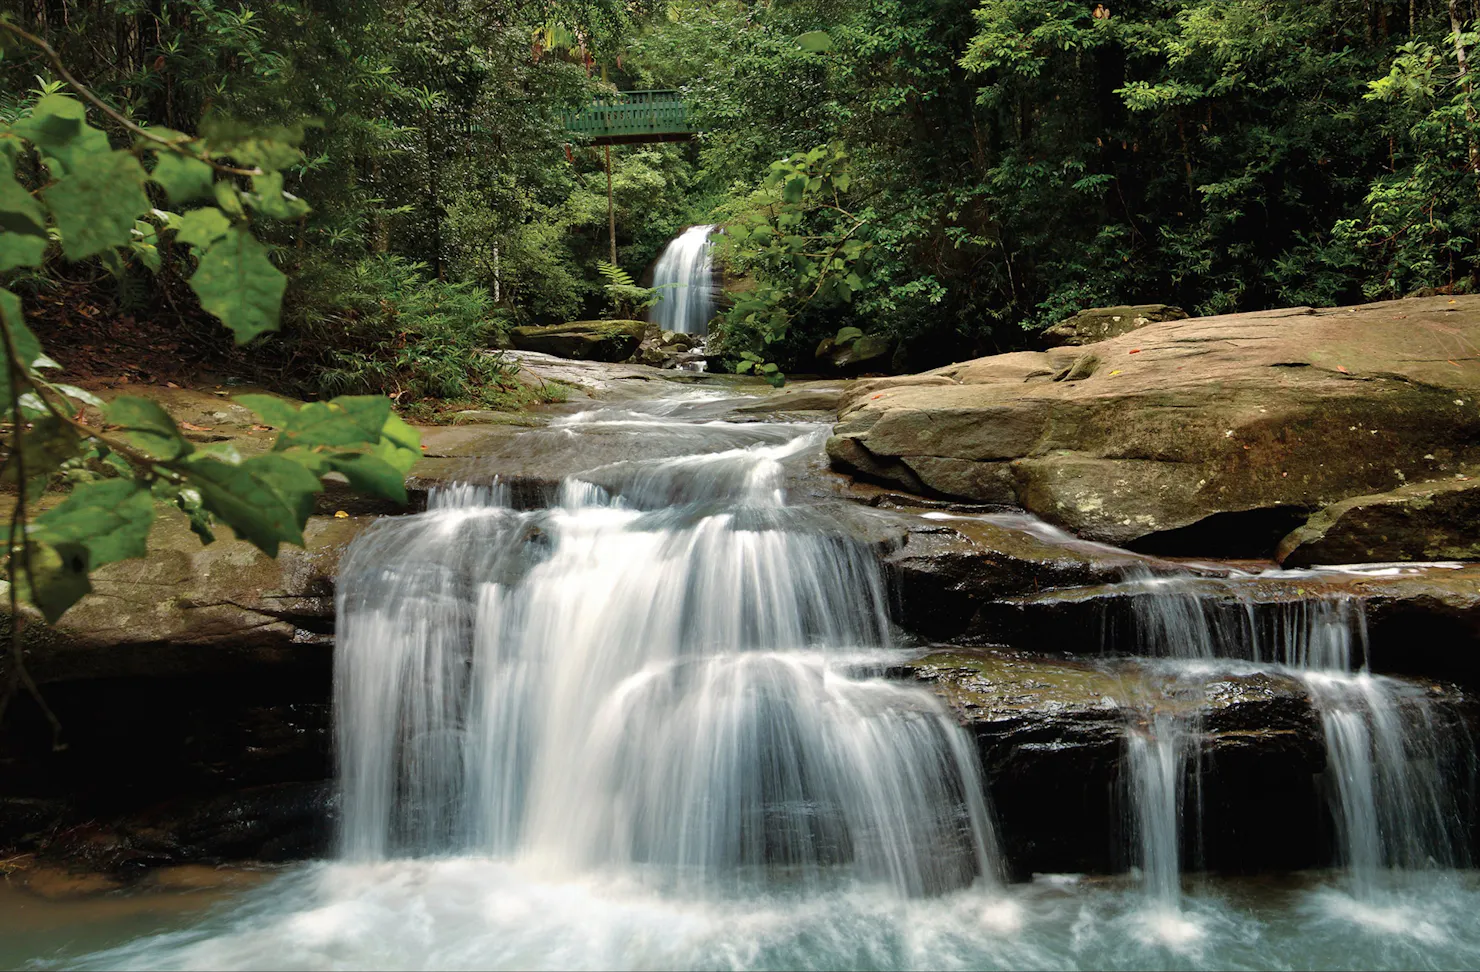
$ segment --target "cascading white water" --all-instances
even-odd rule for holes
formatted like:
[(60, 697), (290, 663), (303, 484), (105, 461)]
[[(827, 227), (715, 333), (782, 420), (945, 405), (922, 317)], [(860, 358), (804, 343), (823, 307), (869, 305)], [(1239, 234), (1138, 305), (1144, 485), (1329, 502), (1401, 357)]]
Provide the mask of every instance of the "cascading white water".
[(652, 309), (652, 321), (662, 329), (689, 334), (705, 334), (709, 320), (714, 314), (712, 247), (709, 238), (715, 229), (715, 225), (697, 225), (687, 229), (667, 245), (655, 264), (653, 286), (659, 290), (660, 300)]
[[(1365, 899), (1299, 875), (1276, 881), (1208, 876), (1204, 890), (1179, 899), (1180, 820), (1198, 818), (1199, 726), (1182, 715), (1205, 701), (1208, 678), (1257, 666), (1289, 674), (1284, 658), (1342, 686), (1376, 686), (1406, 728), (1394, 733), (1353, 701), (1354, 720), (1334, 720), (1331, 766), (1369, 767), (1371, 782), (1332, 788), (1354, 833), (1412, 824), (1428, 797), (1412, 781), (1387, 785), (1384, 767), (1404, 763), (1372, 741), (1400, 736), (1410, 772), (1443, 764), (1415, 741), (1444, 735), (1451, 723), (1415, 728), (1414, 718), (1448, 709), (1424, 703), (1421, 686), (1346, 672), (1362, 654), (1359, 604), (1329, 598), (1276, 608), (1227, 596), (1196, 597), (1192, 578), (1126, 591), (1166, 595), (1167, 612), (1149, 609), (1113, 648), (1160, 659), (1106, 663), (1145, 677), (1126, 679), (1127, 754), (1138, 769), (1143, 867), (1155, 899), (1119, 881), (1048, 875), (1005, 888), (991, 880), (992, 844), (969, 741), (919, 690), (851, 674), (889, 661), (880, 587), (872, 552), (838, 539), (832, 511), (783, 505), (781, 467), (817, 453), (826, 427), (712, 422), (715, 410), (686, 395), (683, 410), (651, 403), (587, 412), (520, 440), (545, 456), (595, 449), (610, 464), (568, 480), (543, 510), (518, 511), (540, 491), (474, 485), (437, 491), (425, 515), (387, 519), (356, 546), (343, 571), (342, 649), (357, 653), (340, 671), (343, 855), (293, 866), (201, 915), (182, 911), (187, 894), (168, 892), (158, 913), (132, 912), (147, 896), (49, 902), (0, 881), (0, 966), (32, 968), (811, 969), (1480, 968), (1480, 874), (1428, 870), (1385, 898)], [(1408, 867), (1430, 850), (1372, 857)], [(1394, 791), (1418, 794), (1412, 811), (1387, 802)], [(937, 896), (914, 893), (958, 887), (981, 869), (988, 878)], [(1413, 846), (1434, 848), (1434, 830)], [(76, 913), (97, 909), (83, 929)]]
[[(1111, 628), (1106, 643), (1137, 654), (1194, 663), (1193, 681), (1206, 674), (1206, 663), (1218, 659), (1241, 660), (1291, 673), (1305, 685), (1321, 721), (1326, 747), (1326, 780), (1340, 857), (1355, 893), (1370, 897), (1384, 869), (1458, 865), (1460, 815), (1446, 784), (1446, 761), (1430, 701), (1405, 683), (1367, 671), (1366, 616), (1360, 599), (1332, 595), (1292, 603), (1258, 604), (1222, 582), (1143, 575), (1127, 584), (1135, 593), (1128, 631)], [(1197, 731), (1195, 712), (1177, 698), (1180, 680), (1174, 667), (1164, 683), (1165, 707), (1143, 698), (1128, 704), (1127, 759), (1135, 831), (1148, 892), (1159, 902), (1174, 904), (1179, 893), (1175, 877), (1183, 818), (1181, 802)]]
[(820, 530), (805, 510), (781, 505), (781, 462), (816, 445), (821, 430), (799, 427), (784, 439), (655, 463), (618, 463), (601, 476), (605, 488), (569, 479), (551, 509), (516, 512), (487, 490), (446, 491), (421, 515), (383, 520), (353, 545), (341, 572), (335, 694), (343, 801), (342, 852), (352, 860), (451, 854), (488, 854), (534, 863), (546, 875), (638, 868), (659, 883), (704, 891), (744, 881), (812, 886), (846, 877), (913, 895), (940, 893), (995, 874), (993, 840), (972, 746), (924, 689), (848, 674), (849, 657), (890, 645), (883, 584), (871, 551)]

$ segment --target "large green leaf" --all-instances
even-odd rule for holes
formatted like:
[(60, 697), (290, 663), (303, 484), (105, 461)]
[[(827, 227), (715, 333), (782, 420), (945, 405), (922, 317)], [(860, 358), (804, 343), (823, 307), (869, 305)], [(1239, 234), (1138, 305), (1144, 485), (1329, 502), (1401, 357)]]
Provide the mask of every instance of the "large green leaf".
[(0, 471), (0, 481), (10, 485), (18, 484), (23, 468), (28, 496), (35, 498), (45, 487), (50, 477), (67, 461), (77, 455), (80, 441), (73, 428), (48, 414), (34, 420), (21, 437), (21, 446), (18, 450), (10, 443), (4, 466)]
[(62, 503), (37, 517), (30, 537), (57, 546), (67, 543), (80, 543), (87, 548), (89, 570), (119, 560), (144, 556), (147, 552), (147, 537), (155, 516), (154, 502), (149, 492), (131, 479), (117, 478), (79, 484)]
[(285, 191), (283, 187), (283, 176), (280, 171), (253, 177), (253, 193), (247, 200), (260, 214), (274, 219), (287, 220), (297, 219), (309, 213), (311, 208), (301, 199)]
[(0, 155), (0, 272), (19, 266), (33, 266), (40, 263), (47, 243), (45, 228), (45, 212), (41, 205), (13, 176), (13, 162), (8, 155)]
[(207, 164), (195, 158), (169, 150), (159, 150), (156, 165), (149, 178), (164, 188), (171, 202), (177, 205), (211, 198), (213, 194), (214, 170)]
[(207, 249), (189, 283), (200, 299), (203, 308), (220, 319), (233, 333), (238, 344), (245, 343), (262, 333), (278, 328), (281, 301), (286, 285), (286, 278), (268, 259), (266, 249), (250, 233), (245, 226), (237, 226)]
[(12, 565), (21, 596), (39, 609), (48, 622), (55, 623), (74, 604), (92, 590), (88, 578), (88, 552), (86, 547), (76, 542), (53, 544), (28, 542), (20, 563)]
[(109, 153), (110, 145), (105, 133), (87, 124), (85, 108), (82, 103), (66, 95), (54, 94), (42, 98), (34, 107), (29, 115), (15, 122), (10, 128), (13, 133), (32, 142), (40, 149), (43, 155), (59, 160), (68, 173), (74, 171), (82, 160), (91, 156)]
[(280, 430), (285, 430), (293, 423), (298, 413), (297, 407), (282, 399), (271, 395), (247, 394), (234, 397), (234, 401), (258, 414), (266, 424)]
[(154, 457), (164, 461), (172, 461), (188, 455), (193, 449), (192, 445), (181, 436), (174, 422), (159, 404), (150, 400), (132, 396), (120, 396), (108, 405), (104, 413), (106, 421), (127, 431), (129, 437), (138, 447)]
[(230, 157), (245, 165), (255, 165), (270, 171), (289, 167), (301, 159), (300, 146), (304, 136), (304, 125), (300, 123), (290, 126), (265, 126), (258, 122), (245, 122), (209, 115), (202, 123), (202, 133), (213, 155)]
[(19, 296), (8, 290), (0, 289), (0, 320), (9, 332), (20, 362), (31, 368), (46, 366), (49, 361), (43, 354), (40, 342), (25, 323), (22, 313), (22, 306)]
[(190, 485), (198, 490), (204, 507), (230, 526), (237, 534), (255, 545), (270, 557), (276, 557), (281, 541), (302, 545), (302, 535), (295, 509), (290, 508), (271, 483), (259, 476), (246, 463), (234, 464), (205, 456), (192, 457), (181, 467)]
[[(271, 487), (296, 517), (296, 526), (300, 532), (313, 512), (315, 503), (315, 494), (323, 491), (324, 487), (317, 475), (302, 464), (280, 454), (273, 453), (247, 459), (240, 466)], [(301, 544), (301, 538), (293, 541)]]
[(403, 472), (384, 460), (374, 456), (358, 453), (342, 453), (330, 457), (329, 461), (333, 469), (344, 475), (353, 488), (404, 503), (408, 502)]
[[(282, 449), (295, 445), (309, 447), (317, 446), (338, 447), (373, 444), (378, 441), (381, 429), (390, 413), (390, 402), (381, 395), (336, 399), (330, 402), (311, 402), (302, 406), (293, 420), (283, 431), (275, 448)], [(343, 405), (346, 401), (352, 404), (348, 409)]]
[(826, 31), (816, 30), (802, 34), (795, 38), (795, 42), (801, 49), (810, 53), (820, 53), (832, 51), (835, 47), (831, 37)]
[(204, 207), (187, 212), (179, 217), (176, 226), (176, 240), (205, 249), (228, 233), (232, 225), (231, 221), (216, 207)]
[(381, 441), (370, 453), (384, 461), (403, 474), (407, 473), (421, 458), (420, 435), (393, 412), (386, 420), (381, 432)]
[(136, 216), (151, 209), (142, 187), (146, 175), (136, 158), (127, 151), (98, 152), (79, 158), (66, 176), (42, 192), (42, 198), (52, 213), (61, 236), (64, 255), (73, 260), (82, 259), (129, 243)]
[(366, 441), (373, 442), (383, 434), (387, 423), (393, 416), (390, 400), (383, 395), (369, 395), (365, 396), (337, 396), (329, 403), (344, 410), (366, 436)]

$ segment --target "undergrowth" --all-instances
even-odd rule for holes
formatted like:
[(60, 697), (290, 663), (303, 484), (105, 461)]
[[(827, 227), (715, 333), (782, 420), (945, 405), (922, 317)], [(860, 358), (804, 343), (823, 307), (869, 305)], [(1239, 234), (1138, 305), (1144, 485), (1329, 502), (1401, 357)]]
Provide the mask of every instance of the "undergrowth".
[(293, 310), (300, 355), (313, 361), (306, 380), (317, 395), (383, 393), (414, 413), (442, 411), (439, 402), (495, 409), (516, 409), (548, 398), (514, 380), (518, 368), (494, 350), (508, 331), (508, 321), (486, 290), (469, 283), (451, 283), (431, 277), (425, 264), (384, 255), (362, 259), (345, 267), (326, 263), (306, 271), (300, 293), (308, 296)]

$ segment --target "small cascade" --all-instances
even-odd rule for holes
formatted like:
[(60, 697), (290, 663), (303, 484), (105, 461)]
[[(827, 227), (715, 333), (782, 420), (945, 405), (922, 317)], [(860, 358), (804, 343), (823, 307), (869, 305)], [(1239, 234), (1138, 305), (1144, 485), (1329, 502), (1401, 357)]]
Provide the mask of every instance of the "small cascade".
[(652, 309), (651, 320), (663, 330), (702, 335), (707, 332), (708, 321), (714, 316), (714, 291), (711, 235), (717, 227), (708, 224), (689, 227), (666, 246), (655, 264), (653, 286), (659, 290), (660, 300)]
[(353, 862), (468, 853), (536, 863), (542, 873), (576, 876), (615, 869), (702, 893), (741, 882), (809, 887), (846, 880), (877, 884), (909, 897), (944, 892), (996, 874), (994, 843), (974, 749), (934, 696), (919, 687), (851, 674), (854, 659), (890, 646), (884, 583), (873, 552), (783, 505), (782, 466), (789, 455), (818, 446), (818, 431), (802, 425), (781, 442), (761, 441), (704, 454), (606, 467), (600, 483), (570, 478), (548, 509), (513, 510), (497, 489), (441, 490), (422, 515), (381, 520), (354, 544), (341, 571), (335, 693), (343, 802), (342, 853)]
[(1135, 841), (1144, 888), (1154, 906), (1167, 911), (1176, 911), (1181, 895), (1181, 821), (1184, 816), (1185, 777), (1190, 745), (1196, 734), (1196, 725), (1181, 714), (1154, 711), (1127, 731), (1126, 748), (1131, 806), (1134, 814)]
[(1163, 673), (1159, 698), (1136, 697), (1122, 703), (1129, 716), (1126, 739), (1129, 803), (1146, 893), (1160, 905), (1176, 904), (1180, 893), (1177, 875), (1184, 828), (1184, 793), (1198, 790), (1196, 705), (1189, 705), (1187, 690), (1228, 665), (1289, 674), (1305, 685), (1321, 723), (1326, 746), (1325, 788), (1328, 794), (1339, 858), (1355, 895), (1371, 896), (1384, 873), (1397, 869), (1461, 866), (1463, 812), (1454, 799), (1447, 775), (1460, 747), (1447, 746), (1437, 707), (1417, 686), (1367, 671), (1366, 619), (1362, 601), (1348, 596), (1327, 596), (1294, 602), (1259, 603), (1231, 582), (1145, 575), (1126, 582), (1132, 608), (1108, 624), (1106, 649), (1165, 660), (1156, 664)]

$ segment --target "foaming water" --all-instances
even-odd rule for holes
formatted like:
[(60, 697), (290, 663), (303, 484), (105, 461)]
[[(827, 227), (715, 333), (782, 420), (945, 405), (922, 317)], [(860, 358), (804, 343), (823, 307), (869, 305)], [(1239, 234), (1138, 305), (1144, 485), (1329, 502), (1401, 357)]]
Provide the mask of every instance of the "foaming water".
[(1456, 777), (1474, 777), (1474, 752), (1467, 739), (1445, 739), (1459, 727), (1414, 685), (1368, 672), (1365, 605), (1357, 598), (1336, 594), (1283, 603), (1257, 603), (1230, 581), (1141, 575), (1125, 584), (1134, 595), (1128, 620), (1107, 629), (1106, 646), (1170, 661), (1156, 695), (1127, 700), (1126, 763), (1132, 815), (1128, 822), (1142, 866), (1144, 887), (1158, 911), (1175, 914), (1181, 892), (1178, 872), (1185, 825), (1201, 818), (1183, 811), (1187, 792), (1200, 792), (1197, 707), (1186, 705), (1185, 694), (1229, 660), (1245, 663), (1251, 670), (1287, 673), (1303, 682), (1321, 722), (1327, 755), (1324, 779), (1344, 882), (1354, 899), (1372, 907), (1404, 870), (1467, 866), (1467, 814), (1455, 797)]
[(822, 891), (693, 896), (664, 893), (636, 872), (595, 872), (555, 881), (527, 862), (467, 856), (304, 866), (194, 925), (81, 956), (69, 950), (31, 967), (284, 969), (387, 968), (426, 969), (1158, 969), (1369, 968), (1464, 969), (1480, 965), (1480, 941), (1472, 918), (1480, 906), (1480, 881), (1474, 873), (1435, 873), (1374, 903), (1323, 885), (1318, 874), (1277, 884), (1232, 880), (1199, 884), (1175, 912), (1146, 908), (1142, 894), (1112, 881), (1045, 881), (1008, 888), (972, 887), (930, 898), (902, 898), (875, 884), (844, 883)]
[(342, 849), (352, 861), (445, 854), (492, 854), (527, 863), (543, 874), (574, 876), (614, 868), (640, 868), (649, 881), (697, 895), (744, 883), (817, 888), (843, 879), (876, 883), (905, 895), (936, 894), (994, 877), (995, 848), (973, 749), (932, 694), (916, 687), (850, 675), (835, 663), (841, 653), (889, 646), (883, 582), (872, 553), (782, 504), (782, 462), (821, 445), (815, 428), (775, 429), (746, 446), (696, 456), (618, 464), (564, 482), (553, 507), (527, 512), (499, 505), (499, 492), (458, 489), (436, 499), (424, 515), (382, 520), (355, 543), (341, 567), (335, 694), (343, 801)]

